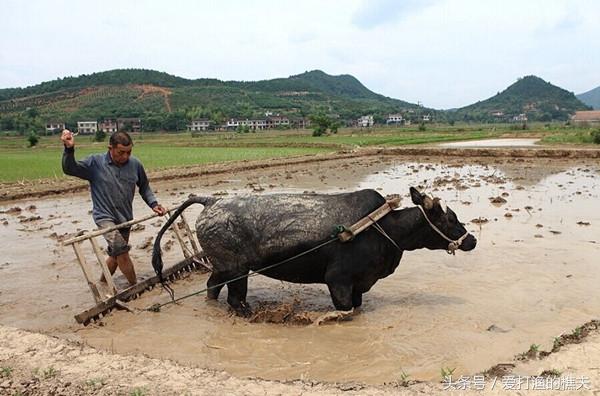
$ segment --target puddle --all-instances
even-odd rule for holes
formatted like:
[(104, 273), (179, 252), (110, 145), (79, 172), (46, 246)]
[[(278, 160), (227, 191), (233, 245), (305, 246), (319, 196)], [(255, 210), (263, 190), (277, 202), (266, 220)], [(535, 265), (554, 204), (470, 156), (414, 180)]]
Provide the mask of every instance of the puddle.
[(534, 147), (539, 140), (540, 139), (517, 138), (512, 139), (492, 139), (478, 140), (464, 141), (444, 143), (439, 144), (440, 147), (457, 148), (467, 148), (471, 147), (475, 148), (500, 147)]
[[(103, 326), (80, 328), (71, 317), (94, 304), (71, 250), (60, 246), (48, 235), (93, 228), (88, 210), (90, 206), (87, 194), (7, 203), (0, 210), (36, 205), (35, 212), (20, 214), (28, 217), (39, 216), (43, 219), (20, 223), (16, 214), (0, 214), (9, 224), (0, 226), (4, 245), (11, 247), (0, 262), (0, 324), (44, 331), (84, 341), (93, 346), (122, 353), (140, 353), (230, 372), (235, 375), (284, 380), (298, 378), (331, 381), (357, 381), (378, 384), (399, 379), (402, 372), (410, 373), (411, 379), (438, 380), (441, 367), (455, 368), (458, 375), (478, 372), (528, 349), (530, 344), (541, 344), (540, 349), (550, 349), (555, 336), (597, 316), (600, 306), (598, 256), (600, 252), (600, 172), (597, 165), (561, 160), (455, 160), (432, 162), (393, 158), (375, 158), (306, 165), (301, 168), (268, 169), (258, 173), (204, 177), (196, 181), (157, 184), (159, 198), (168, 205), (183, 201), (189, 192), (248, 193), (297, 192), (310, 191), (335, 192), (376, 187), (382, 194), (401, 193), (404, 205), (410, 205), (408, 186), (421, 186), (445, 200), (478, 239), (476, 250), (451, 256), (442, 251), (406, 252), (397, 270), (364, 295), (362, 312), (349, 321), (318, 326), (252, 323), (228, 314), (225, 289), (217, 303), (207, 303), (202, 296), (190, 298), (178, 306), (167, 306), (159, 313), (116, 312), (105, 319)], [(295, 310), (310, 314), (327, 312), (332, 306), (327, 288), (321, 285), (293, 285), (258, 276), (249, 280), (248, 302), (256, 307), (262, 304), (293, 304)], [(133, 254), (139, 273), (151, 274), (149, 252), (134, 247), (159, 229), (147, 224), (145, 230), (133, 234)], [(173, 285), (178, 296), (204, 288), (207, 275), (194, 274)], [(167, 294), (156, 288), (131, 304), (139, 309), (167, 300)], [(185, 215), (192, 225), (201, 208), (197, 204)], [(164, 257), (167, 263), (180, 259), (175, 247)], [(136, 197), (136, 214), (141, 215), (146, 210)], [(506, 203), (491, 203), (494, 197), (502, 197)], [(88, 261), (95, 259), (90, 249)]]

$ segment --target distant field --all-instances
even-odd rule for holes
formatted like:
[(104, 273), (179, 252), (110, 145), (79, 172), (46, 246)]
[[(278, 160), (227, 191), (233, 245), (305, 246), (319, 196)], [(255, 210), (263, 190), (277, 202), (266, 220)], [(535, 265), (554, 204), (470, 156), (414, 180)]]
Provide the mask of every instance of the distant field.
[[(160, 168), (231, 161), (277, 158), (330, 151), (332, 149), (312, 148), (259, 147), (255, 148), (231, 147), (178, 147), (159, 145), (138, 144), (134, 150), (134, 155), (143, 162), (147, 170)], [(42, 148), (15, 150), (0, 150), (0, 182), (10, 182), (46, 178), (65, 177), (62, 172), (61, 165), (62, 147)], [(80, 159), (92, 153), (96, 153), (106, 151), (101, 147), (95, 148), (83, 147), (76, 150), (76, 158)]]
[[(533, 125), (526, 131), (514, 130), (514, 125), (482, 125), (428, 126), (426, 131), (420, 131), (416, 128), (382, 128), (367, 130), (346, 128), (337, 134), (319, 137), (311, 137), (311, 131), (270, 131), (244, 134), (220, 132), (206, 132), (193, 137), (189, 132), (177, 133), (154, 133), (134, 134), (134, 155), (141, 159), (148, 170), (197, 164), (276, 158), (335, 151), (360, 146), (398, 146), (427, 143), (490, 138), (502, 136), (518, 137), (533, 136), (542, 137), (545, 142), (568, 143), (591, 143), (588, 130), (561, 127), (549, 128), (543, 125)], [(47, 178), (64, 177), (61, 168), (62, 144), (57, 136), (42, 136), (36, 148), (28, 148), (25, 136), (2, 136), (0, 140), (0, 182), (9, 182)], [(76, 158), (82, 158), (90, 153), (105, 152), (108, 142), (95, 143), (90, 136), (77, 135), (76, 140), (77, 147)]]

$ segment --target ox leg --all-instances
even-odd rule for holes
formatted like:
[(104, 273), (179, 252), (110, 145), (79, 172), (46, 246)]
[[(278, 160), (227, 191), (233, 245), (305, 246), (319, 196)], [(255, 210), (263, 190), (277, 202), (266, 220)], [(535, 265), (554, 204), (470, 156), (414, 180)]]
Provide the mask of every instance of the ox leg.
[(361, 306), (362, 304), (362, 292), (358, 291), (354, 288), (352, 292), (352, 306), (355, 308), (357, 308)]
[(207, 299), (217, 300), (221, 290), (224, 285), (214, 286), (224, 282), (225, 280), (222, 273), (212, 272), (207, 282), (207, 287), (209, 288), (207, 291)]
[(250, 306), (246, 301), (248, 281), (247, 277), (242, 279), (238, 280), (227, 284), (228, 290), (228, 296), (227, 300), (229, 304), (235, 311), (238, 315), (246, 317), (250, 316), (252, 313)]
[(342, 311), (348, 311), (352, 310), (353, 306), (353, 300), (352, 285), (349, 283), (327, 283), (329, 290), (331, 295), (332, 301), (336, 309)]

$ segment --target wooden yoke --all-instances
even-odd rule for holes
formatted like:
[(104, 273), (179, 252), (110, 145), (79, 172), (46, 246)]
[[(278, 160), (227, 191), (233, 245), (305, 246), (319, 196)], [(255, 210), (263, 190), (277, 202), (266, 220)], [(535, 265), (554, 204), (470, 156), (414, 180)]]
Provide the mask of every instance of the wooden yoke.
[(388, 200), (380, 207), (375, 210), (368, 215), (337, 235), (341, 242), (347, 242), (352, 240), (355, 236), (369, 227), (374, 223), (392, 211), (400, 206), (401, 197), (396, 197)]

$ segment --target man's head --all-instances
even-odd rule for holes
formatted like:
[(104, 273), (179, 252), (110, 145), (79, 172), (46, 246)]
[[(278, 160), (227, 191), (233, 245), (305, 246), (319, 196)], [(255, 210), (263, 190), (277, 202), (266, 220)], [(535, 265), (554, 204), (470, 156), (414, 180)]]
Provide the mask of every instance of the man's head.
[(116, 165), (121, 166), (127, 163), (132, 152), (133, 144), (131, 137), (125, 132), (116, 132), (111, 135), (108, 148), (112, 160)]

